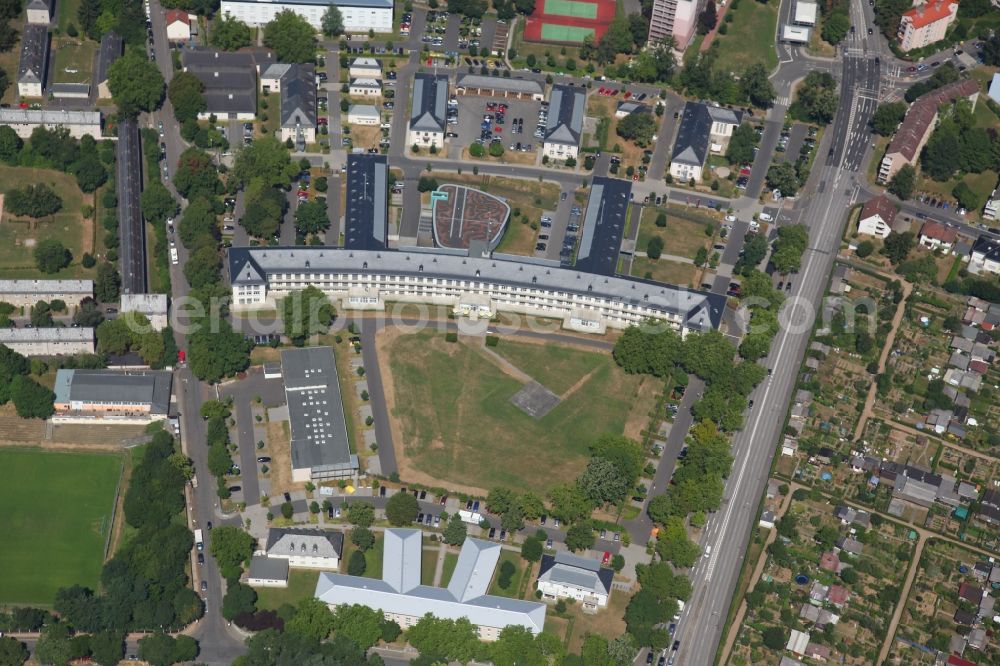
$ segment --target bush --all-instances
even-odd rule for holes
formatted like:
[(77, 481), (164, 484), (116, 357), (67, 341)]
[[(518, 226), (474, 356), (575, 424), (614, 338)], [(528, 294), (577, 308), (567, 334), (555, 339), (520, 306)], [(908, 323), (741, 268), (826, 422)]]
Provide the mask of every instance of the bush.
[(356, 549), (351, 555), (349, 559), (347, 571), (348, 574), (354, 576), (361, 576), (365, 573), (366, 567), (366, 562), (364, 554), (360, 551)]
[(874, 248), (874, 244), (869, 240), (865, 240), (858, 244), (856, 251), (856, 255), (860, 258), (864, 258), (872, 254)]
[(499, 337), (494, 335), (487, 335), (485, 341), (486, 347), (496, 347), (499, 341)]
[(447, 342), (456, 343), (458, 340), (458, 334), (455, 332), (447, 332), (445, 338)]
[(282, 516), (286, 519), (291, 519), (294, 513), (294, 509), (291, 502), (283, 502), (280, 509)]
[(84, 253), (81, 262), (84, 268), (93, 268), (96, 264), (96, 259), (92, 255), (88, 253)]

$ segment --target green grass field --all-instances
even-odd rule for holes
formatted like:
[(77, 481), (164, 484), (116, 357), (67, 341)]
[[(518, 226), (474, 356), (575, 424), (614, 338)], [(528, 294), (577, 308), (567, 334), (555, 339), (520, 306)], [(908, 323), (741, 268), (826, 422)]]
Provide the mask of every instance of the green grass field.
[(440, 583), (440, 587), (445, 587), (449, 584), (457, 564), (458, 554), (451, 552), (446, 552), (442, 570), (442, 575)]
[(90, 40), (77, 42), (65, 42), (54, 48), (54, 62), (52, 70), (52, 75), (56, 83), (90, 83), (92, 76), (93, 65), (98, 45)]
[[(730, 8), (729, 13), (734, 14), (726, 35), (717, 35), (711, 48), (717, 49), (718, 57), (715, 65), (720, 70), (741, 73), (747, 66), (756, 62), (763, 63), (769, 71), (774, 69), (778, 64), (775, 46), (775, 33), (778, 16), (778, 3), (740, 2), (736, 8)], [(688, 51), (693, 51), (693, 46)]]
[(520, 342), (504, 338), (494, 350), (499, 354), (530, 374), (537, 381), (557, 394), (562, 395), (582, 378), (605, 363), (607, 359), (604, 355), (566, 347), (549, 346)]
[(289, 583), (287, 588), (255, 588), (258, 594), (257, 608), (263, 610), (276, 610), (286, 603), (297, 605), (302, 599), (313, 597), (320, 572), (301, 569), (289, 569)]
[[(53, 216), (30, 222), (20, 219), (14, 220), (5, 212), (0, 223), (0, 276), (6, 279), (23, 278), (69, 279), (71, 278), (93, 278), (97, 269), (85, 269), (80, 263), (84, 252), (93, 252), (93, 221), (83, 219), (80, 213), (82, 204), (92, 202), (92, 197), (84, 195), (79, 189), (73, 176), (53, 170), (0, 166), (0, 191), (5, 192), (32, 184), (46, 183), (62, 198), (62, 209)], [(57, 238), (73, 255), (72, 263), (56, 275), (46, 275), (38, 271), (31, 253), (31, 248), (38, 240)]]
[[(401, 452), (405, 467), (422, 472), (446, 485), (450, 482), (468, 487), (489, 488), (499, 485), (541, 492), (557, 484), (574, 479), (587, 463), (589, 446), (602, 432), (622, 433), (639, 393), (640, 379), (620, 372), (610, 355), (593, 354), (597, 359), (580, 364), (579, 377), (541, 369), (557, 364), (539, 361), (524, 369), (560, 386), (572, 385), (590, 367), (593, 374), (576, 391), (541, 419), (535, 420), (510, 403), (509, 399), (523, 387), (521, 382), (502, 371), (483, 351), (464, 344), (446, 343), (443, 336), (430, 331), (397, 337), (387, 348), (394, 392), (393, 416), (399, 422), (404, 448)], [(539, 348), (537, 358), (545, 358), (546, 351), (556, 353), (552, 347)]]
[(544, 0), (544, 11), (545, 15), (562, 16), (590, 19), (596, 19), (598, 6), (594, 3), (588, 2), (581, 2), (577, 0)]
[[(517, 598), (521, 584), (521, 579), (524, 572), (524, 562), (516, 551), (502, 550), (488, 594), (512, 598)], [(507, 589), (502, 589), (498, 583), (498, 579), (501, 566), (506, 561), (512, 562), (516, 569), (516, 573), (511, 577), (511, 581)]]
[(0, 451), (0, 503), (4, 508), (4, 544), (0, 551), (0, 604), (52, 604), (58, 588), (78, 584), (96, 588), (103, 562), (105, 540), (111, 527), (114, 501), (122, 463), (121, 456), (105, 454), (54, 453), (25, 449), (7, 449)]
[(595, 34), (592, 28), (553, 24), (545, 22), (541, 28), (541, 37), (545, 40), (560, 42), (568, 42), (583, 43), (586, 38)]

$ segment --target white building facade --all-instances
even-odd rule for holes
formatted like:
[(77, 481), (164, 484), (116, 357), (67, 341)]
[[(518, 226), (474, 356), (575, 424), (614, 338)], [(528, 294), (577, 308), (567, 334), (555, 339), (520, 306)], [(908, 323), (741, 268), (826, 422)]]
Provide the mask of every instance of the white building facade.
[[(320, 30), (322, 26), (322, 18), (330, 3), (324, 0), (271, 1), (241, 0), (222, 0), (220, 8), (223, 16), (231, 16), (255, 27), (263, 26), (272, 20), (281, 11), (290, 10), (306, 19), (315, 29)], [(343, 17), (345, 31), (349, 33), (367, 33), (370, 29), (377, 33), (391, 33), (393, 29), (393, 0), (341, 0), (331, 3), (337, 6)]]

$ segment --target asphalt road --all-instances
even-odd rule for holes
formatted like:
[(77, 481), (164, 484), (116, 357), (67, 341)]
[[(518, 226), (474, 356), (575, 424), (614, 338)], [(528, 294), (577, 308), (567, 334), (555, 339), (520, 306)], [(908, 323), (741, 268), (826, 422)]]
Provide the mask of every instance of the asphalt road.
[(720, 510), (709, 518), (701, 544), (706, 554), (691, 571), (694, 593), (680, 619), (676, 637), (680, 642), (677, 664), (700, 666), (713, 662), (722, 633), (772, 459), (779, 438), (814, 321), (815, 304), (820, 304), (845, 223), (845, 213), (856, 193), (856, 170), (861, 166), (856, 147), (868, 141), (869, 128), (865, 107), (855, 108), (853, 101), (878, 88), (878, 66), (874, 55), (849, 56), (843, 60), (841, 103), (832, 131), (825, 138), (821, 150), (833, 146), (833, 158), (823, 164), (798, 202), (803, 212), (801, 219), (810, 229), (810, 244), (795, 282), (780, 331), (765, 362), (774, 374), (763, 382), (750, 397), (756, 405), (748, 411), (745, 427), (733, 437), (732, 448), (735, 461)]
[(140, 197), (142, 186), (142, 162), (138, 126), (134, 119), (124, 119), (119, 123), (118, 134), (116, 169), (116, 182), (118, 201), (119, 233), (120, 242), (119, 249), (123, 293), (130, 294), (145, 293), (147, 285), (146, 262), (146, 244), (145, 227), (140, 208)]

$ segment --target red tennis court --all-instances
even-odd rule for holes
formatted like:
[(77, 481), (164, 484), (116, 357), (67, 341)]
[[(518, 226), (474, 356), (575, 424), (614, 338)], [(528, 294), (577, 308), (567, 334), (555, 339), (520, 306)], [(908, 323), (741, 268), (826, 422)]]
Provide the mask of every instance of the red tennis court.
[(523, 38), (528, 41), (578, 44), (583, 42), (588, 35), (592, 35), (595, 43), (600, 41), (616, 13), (616, 0), (541, 0), (536, 6), (535, 11), (526, 21)]

